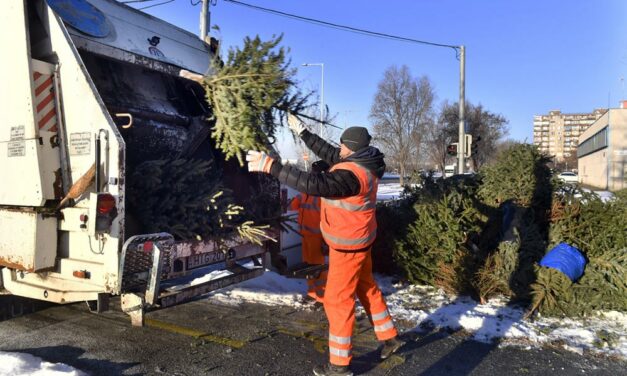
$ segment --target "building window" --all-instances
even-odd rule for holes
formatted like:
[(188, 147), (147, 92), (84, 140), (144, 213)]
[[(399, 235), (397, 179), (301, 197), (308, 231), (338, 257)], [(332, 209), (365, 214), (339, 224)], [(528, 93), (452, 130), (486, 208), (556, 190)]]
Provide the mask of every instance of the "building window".
[(577, 156), (582, 157), (602, 149), (606, 148), (608, 145), (608, 129), (609, 125), (608, 125), (602, 129), (589, 138), (584, 141), (578, 146), (577, 151)]

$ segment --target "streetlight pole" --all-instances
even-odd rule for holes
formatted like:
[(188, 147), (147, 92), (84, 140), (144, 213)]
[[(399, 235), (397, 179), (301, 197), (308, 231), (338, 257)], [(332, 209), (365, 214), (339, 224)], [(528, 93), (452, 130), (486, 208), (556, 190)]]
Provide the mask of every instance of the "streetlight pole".
[(321, 79), (320, 100), (320, 131), (322, 132), (323, 128), (322, 123), (323, 125), (324, 119), (324, 63), (303, 63), (302, 66), (320, 66), (321, 68)]
[(464, 174), (465, 162), (464, 160), (466, 151), (465, 149), (466, 145), (465, 134), (465, 63), (465, 46), (459, 46), (460, 56), (460, 89), (459, 96), (460, 94), (459, 103), (459, 125), (458, 132), (459, 138), (457, 150), (458, 164), (458, 174)]

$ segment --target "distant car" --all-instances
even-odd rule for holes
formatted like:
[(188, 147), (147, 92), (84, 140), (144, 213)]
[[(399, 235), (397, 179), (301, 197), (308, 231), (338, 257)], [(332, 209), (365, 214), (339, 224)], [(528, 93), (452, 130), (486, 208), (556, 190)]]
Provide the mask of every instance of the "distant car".
[(578, 183), (578, 176), (576, 173), (572, 172), (563, 172), (558, 175), (558, 177), (559, 179), (566, 183)]

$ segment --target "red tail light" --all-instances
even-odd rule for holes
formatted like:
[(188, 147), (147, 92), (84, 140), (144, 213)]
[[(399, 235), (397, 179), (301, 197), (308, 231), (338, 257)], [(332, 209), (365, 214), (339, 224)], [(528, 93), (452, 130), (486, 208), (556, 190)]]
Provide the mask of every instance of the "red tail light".
[(95, 233), (101, 233), (109, 231), (113, 222), (113, 220), (117, 215), (116, 201), (114, 196), (108, 193), (97, 193), (96, 204), (96, 212), (94, 228)]
[(116, 205), (115, 199), (112, 195), (108, 194), (100, 194), (98, 195), (97, 204), (97, 210), (98, 214), (108, 214), (113, 211), (114, 207), (115, 209), (115, 203)]
[(153, 251), (154, 247), (154, 243), (151, 241), (146, 241), (143, 245), (143, 252), (146, 253), (150, 253)]

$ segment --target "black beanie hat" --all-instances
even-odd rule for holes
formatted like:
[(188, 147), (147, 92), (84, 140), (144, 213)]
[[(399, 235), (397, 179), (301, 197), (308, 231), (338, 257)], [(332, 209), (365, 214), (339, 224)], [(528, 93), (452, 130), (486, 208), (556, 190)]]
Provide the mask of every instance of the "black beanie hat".
[(348, 147), (351, 151), (357, 151), (369, 145), (371, 138), (366, 127), (348, 127), (342, 134), (340, 138), (340, 142)]

